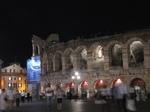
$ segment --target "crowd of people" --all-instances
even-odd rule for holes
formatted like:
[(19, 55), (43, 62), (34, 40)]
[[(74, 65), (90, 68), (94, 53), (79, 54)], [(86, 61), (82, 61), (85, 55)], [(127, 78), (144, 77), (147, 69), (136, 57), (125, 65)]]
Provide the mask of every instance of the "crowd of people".
[[(94, 94), (94, 98), (97, 99), (102, 99), (106, 101), (107, 102), (112, 105), (112, 104), (116, 105), (114, 104), (118, 105), (119, 112), (127, 112), (129, 110), (127, 104), (128, 106), (128, 101), (131, 100), (132, 100), (132, 106), (130, 105), (131, 108), (133, 108), (133, 110), (136, 110), (136, 106), (135, 103), (139, 101), (146, 101), (147, 97), (148, 99), (147, 95), (148, 95), (145, 87), (141, 87), (143, 86), (137, 88), (133, 87), (126, 82), (126, 80), (122, 80), (122, 83), (119, 84), (111, 88), (107, 88), (107, 86), (105, 86), (99, 90), (99, 91)], [(104, 108), (103, 110), (100, 110), (103, 112)]]
[[(122, 83), (118, 84), (118, 85), (111, 88), (109, 88), (105, 85), (97, 90), (93, 95), (93, 98), (99, 100), (103, 99), (104, 102), (108, 104), (108, 103), (112, 105), (113, 104), (117, 104), (120, 111), (121, 112), (127, 112), (127, 108), (126, 103), (127, 105), (127, 99), (132, 99), (135, 101), (146, 101), (147, 97), (147, 92), (145, 87), (143, 87), (135, 88), (129, 85), (128, 85), (126, 81), (122, 80)], [(71, 101), (71, 99), (75, 99), (76, 102), (79, 97), (77, 91), (69, 92), (69, 90), (66, 94), (65, 91), (62, 89), (60, 84), (57, 85), (56, 88), (52, 88), (50, 83), (48, 83), (46, 88), (45, 89), (45, 93), (41, 94), (41, 98), (46, 98), (47, 108), (48, 110), (52, 110), (54, 105), (54, 98), (57, 103), (57, 108), (58, 110), (62, 110), (62, 107), (63, 99), (67, 99)], [(9, 108), (9, 110), (13, 110), (14, 108), (14, 104), (16, 104), (16, 108), (20, 106), (20, 102), (25, 103), (23, 102), (28, 102), (33, 100), (33, 94), (32, 92), (18, 91), (19, 90), (14, 91), (13, 88), (9, 88), (8, 90), (2, 89), (2, 91), (0, 95), (0, 109), (1, 111), (5, 111), (7, 105)], [(82, 98), (79, 99), (83, 99), (83, 100), (88, 98), (86, 89), (83, 91), (80, 97)], [(101, 112), (103, 112), (104, 108), (102, 108)]]
[(14, 109), (14, 103), (16, 107), (19, 107), (20, 106), (20, 102), (23, 102), (21, 103), (32, 101), (32, 92), (25, 92), (24, 90), (20, 91), (16, 90), (16, 91), (12, 88), (10, 88), (6, 90), (4, 89), (1, 90), (0, 99), (0, 109), (2, 112), (6, 112), (5, 111), (8, 105), (10, 111), (13, 111)]

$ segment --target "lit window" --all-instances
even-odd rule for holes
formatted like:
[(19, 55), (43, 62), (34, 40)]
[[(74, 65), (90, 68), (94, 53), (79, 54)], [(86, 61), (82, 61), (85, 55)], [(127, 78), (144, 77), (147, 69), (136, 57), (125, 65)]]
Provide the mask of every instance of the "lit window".
[(21, 76), (20, 78), (19, 76), (19, 80), (22, 80)]
[(8, 87), (12, 87), (12, 83), (8, 83)]
[(12, 80), (12, 77), (8, 77), (8, 80)]
[(22, 83), (20, 83), (19, 82), (18, 87), (22, 87)]

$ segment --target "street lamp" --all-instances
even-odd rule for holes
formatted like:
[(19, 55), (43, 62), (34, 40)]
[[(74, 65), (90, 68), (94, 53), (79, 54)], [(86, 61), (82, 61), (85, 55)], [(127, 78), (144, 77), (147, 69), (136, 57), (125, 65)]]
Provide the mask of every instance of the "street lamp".
[(75, 75), (72, 76), (72, 79), (75, 80), (75, 89), (77, 93), (76, 93), (78, 96), (78, 86), (77, 88), (78, 84), (77, 86), (77, 80), (81, 79), (80, 78), (80, 77), (78, 72), (75, 72)]

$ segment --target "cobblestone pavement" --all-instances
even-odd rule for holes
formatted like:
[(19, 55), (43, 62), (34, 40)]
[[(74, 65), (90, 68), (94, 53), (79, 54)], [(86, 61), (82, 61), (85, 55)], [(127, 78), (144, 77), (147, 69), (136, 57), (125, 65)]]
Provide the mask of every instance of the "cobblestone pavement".
[[(109, 105), (107, 104), (103, 106), (104, 111), (101, 111), (101, 105), (97, 104), (94, 103), (94, 100), (80, 100), (76, 101), (72, 100), (73, 101), (63, 100), (63, 109), (61, 111), (57, 111), (57, 107), (56, 102), (55, 102), (51, 111), (52, 112), (119, 112), (118, 107), (119, 106), (112, 104), (114, 105)], [(46, 105), (46, 101), (44, 100), (37, 100), (35, 101), (22, 103), (21, 102), (20, 107), (15, 107), (13, 112), (50, 112), (47, 109)], [(136, 102), (137, 111), (135, 112), (150, 112), (150, 99), (146, 100), (148, 101), (142, 102)], [(7, 108), (6, 112), (10, 112)]]

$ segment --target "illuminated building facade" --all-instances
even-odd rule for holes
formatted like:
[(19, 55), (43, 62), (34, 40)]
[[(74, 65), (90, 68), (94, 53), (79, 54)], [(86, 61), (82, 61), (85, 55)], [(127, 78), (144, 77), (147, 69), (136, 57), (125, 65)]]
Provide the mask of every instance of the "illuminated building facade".
[(26, 93), (28, 91), (27, 78), (26, 69), (21, 67), (19, 63), (11, 63), (10, 65), (1, 69), (1, 76), (0, 74), (1, 80), (1, 89), (5, 88), (6, 89), (10, 88), (11, 87), (15, 89), (16, 90), (22, 91), (23, 89)]
[[(137, 30), (113, 35), (103, 36), (99, 36), (91, 38), (85, 39), (81, 39), (79, 38), (75, 40), (71, 40), (65, 43), (60, 43), (58, 37), (60, 36), (57, 34), (53, 34), (48, 37), (46, 41), (41, 39), (41, 38), (34, 35), (32, 39), (33, 52), (33, 56), (37, 55), (41, 57), (41, 91), (44, 91), (45, 86), (49, 81), (55, 88), (56, 84), (61, 84), (61, 85), (65, 91), (73, 91), (75, 87), (74, 85), (77, 85), (79, 95), (81, 95), (83, 91), (87, 91), (88, 97), (92, 97), (95, 91), (96, 92), (105, 85), (110, 88), (120, 83), (122, 79), (126, 80), (129, 85), (133, 86), (137, 89), (144, 88), (150, 93), (150, 29), (143, 29), (141, 30)], [(78, 72), (80, 76), (79, 80), (72, 79), (72, 76), (76, 73), (74, 72)]]

